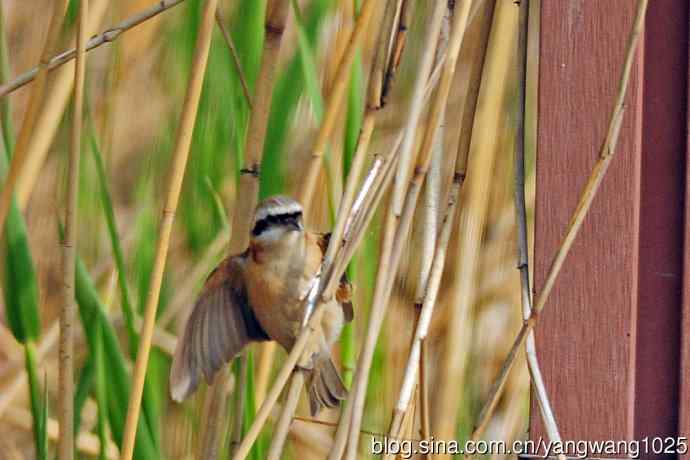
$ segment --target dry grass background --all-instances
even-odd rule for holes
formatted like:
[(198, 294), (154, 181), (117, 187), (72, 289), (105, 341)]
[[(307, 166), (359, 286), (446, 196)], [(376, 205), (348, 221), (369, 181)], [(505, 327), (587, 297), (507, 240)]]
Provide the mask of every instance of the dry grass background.
[[(448, 421), (457, 438), (466, 438), (521, 324), (519, 273), (516, 269), (516, 221), (512, 201), (516, 98), (515, 65), (505, 64), (505, 75), (493, 84), (501, 92), (477, 109), (492, 113), (477, 135), (493, 143), (472, 149), (467, 180), (462, 192), (439, 296), (428, 339), (430, 381), (443, 385), (430, 393), (432, 429)], [(117, 42), (90, 52), (87, 62), (87, 102), (90, 122), (103, 154), (135, 310), (143, 308), (159, 213), (162, 208), (173, 140), (187, 80), (201, 1), (189, 0), (124, 34)], [(248, 111), (238, 85), (237, 75), (220, 33), (216, 30), (178, 216), (175, 223), (159, 309), (171, 322), (157, 326), (151, 372), (160, 432), (157, 441), (165, 458), (189, 458), (198, 432), (201, 396), (179, 408), (168, 400), (166, 384), (168, 353), (204, 276), (211, 268), (227, 236), (237, 198), (237, 169)], [(68, 106), (69, 74), (50, 73), (48, 98), (63, 95), (46, 127), (45, 160), (31, 171), (34, 187), (27, 190), (26, 223), (40, 290), (41, 340), (49, 345), (38, 368), (46, 377), (50, 420), (55, 420), (57, 395), (57, 342), (52, 335), (59, 313), (60, 253), (56, 217), (64, 212), (70, 117)], [(274, 135), (267, 143), (273, 154), (265, 156), (261, 193), (297, 193), (320, 124), (303, 77), (289, 67), (300, 52), (294, 12), (290, 12), (278, 61), (278, 79), (274, 93), (285, 98), (273, 101)], [(362, 428), (374, 433), (387, 433), (414, 331), (415, 317), (413, 302), (419, 268), (421, 219), (416, 218), (411, 242), (405, 249), (400, 270), (374, 358)], [(118, 320), (121, 300), (107, 227), (99, 197), (99, 180), (90, 149), (89, 128), (85, 128), (80, 179), (78, 250), (120, 335), (120, 345), (128, 367), (132, 364), (122, 321)], [(0, 400), (16, 389), (0, 416), (1, 458), (34, 458), (27, 384), (18, 378), (24, 371), (22, 350), (4, 322), (0, 327)], [(38, 60), (53, 2), (49, 0), (3, 0), (2, 5), (12, 76), (34, 66)], [(424, 1), (417, 3), (396, 85), (373, 137), (370, 152), (388, 151), (405, 119), (429, 11)], [(307, 0), (298, 2), (305, 20), (322, 4), (321, 28), (313, 35), (314, 75), (326, 97), (332, 87), (334, 60), (343, 46), (342, 33), (352, 27), (353, 0)], [(446, 163), (457, 149), (471, 66), (471, 53), (491, 15), (484, 12), (494, 2), (486, 0), (466, 33), (445, 113), (443, 148)], [(527, 368), (520, 357), (484, 437), (512, 440), (526, 437), (529, 389)], [(349, 344), (356, 356), (365, 336), (384, 212), (378, 214), (354, 262), (356, 318)], [(328, 194), (336, 204), (342, 190), (346, 111), (339, 115), (324, 165), (329, 174), (320, 178), (310, 217), (311, 226), (323, 230), (330, 228)], [(256, 78), (260, 40), (251, 35), (256, 28), (253, 1), (220, 1), (249, 81)], [(477, 204), (485, 214), (471, 247), (478, 256), (467, 319), (457, 323), (458, 285), (462, 282), (456, 261), (462, 259), (462, 210)], [(299, 419), (293, 424), (287, 456), (322, 459), (329, 450), (333, 427)], [(152, 5), (151, 0), (90, 1), (92, 14), (102, 12), (91, 29), (99, 31)], [(83, 456), (98, 456), (97, 398), (92, 389), (80, 414), (82, 438), (76, 446)], [(499, 0), (494, 15), (502, 15), (494, 34), (517, 38), (517, 6)], [(528, 113), (533, 113), (537, 22), (530, 29)], [(19, 127), (32, 86), (28, 85), (10, 95), (14, 125)], [(265, 350), (253, 349), (255, 403), (257, 408), (268, 384), (257, 367)], [(367, 32), (356, 66), (367, 76), (377, 36)], [(512, 61), (516, 40), (493, 38), (492, 51)], [(79, 325), (76, 346), (77, 380), (89, 352)], [(534, 192), (532, 149), (528, 148), (527, 210), (532, 210)], [(468, 203), (467, 190), (474, 180), (483, 180), (481, 203)], [(67, 48), (75, 24), (65, 25), (58, 49)], [(275, 352), (268, 376), (278, 371), (285, 353)], [(459, 353), (466, 357), (457, 374), (446, 374)], [(450, 407), (434, 395), (456, 394), (457, 405)], [(50, 451), (54, 452), (57, 427), (49, 422)], [(338, 415), (332, 411), (319, 417), (335, 424)], [(527, 131), (527, 146), (533, 146), (534, 124)], [(411, 425), (405, 436), (419, 439), (418, 430)], [(104, 455), (116, 458), (114, 442)], [(370, 434), (363, 434), (360, 446), (368, 446)], [(348, 94), (348, 104), (356, 104), (357, 97)], [(363, 97), (367, 85), (353, 91)], [(381, 8), (376, 9), (374, 22), (380, 21)], [(445, 177), (442, 190), (451, 186)], [(298, 75), (298, 83), (285, 80)], [(298, 94), (289, 93), (291, 82)], [(105, 435), (112, 440), (112, 426)]]

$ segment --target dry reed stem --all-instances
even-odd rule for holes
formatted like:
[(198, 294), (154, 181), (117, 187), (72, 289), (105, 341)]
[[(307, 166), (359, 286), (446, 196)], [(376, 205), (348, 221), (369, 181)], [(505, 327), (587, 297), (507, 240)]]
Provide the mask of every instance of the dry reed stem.
[[(52, 82), (49, 93), (47, 93), (34, 127), (34, 131), (29, 142), (28, 151), (32, 153), (28, 156), (21, 175), (17, 179), (15, 194), (20, 210), (25, 211), (35, 183), (38, 179), (50, 147), (57, 133), (71, 95), (74, 83), (75, 63), (72, 62), (51, 75)], [(106, 12), (109, 3), (108, 0), (92, 0), (90, 3), (87, 35), (99, 25)]]
[[(529, 0), (522, 0), (519, 7), (517, 67), (518, 94), (517, 129), (515, 143), (515, 204), (517, 224), (518, 250), (518, 269), (520, 273), (522, 313), (524, 321), (528, 319), (532, 310), (532, 299), (529, 272), (529, 252), (527, 228), (527, 217), (525, 197), (525, 144), (527, 52), (529, 25)], [(525, 348), (527, 363), (534, 390), (546, 431), (551, 441), (560, 442), (561, 438), (559, 431), (540, 368), (536, 351), (534, 332), (530, 331), (526, 339)]]
[[(122, 33), (127, 31), (169, 9), (183, 2), (185, 0), (160, 0), (155, 3), (155, 5), (128, 18), (109, 29), (89, 39), (86, 45), (86, 51), (88, 52), (107, 43), (111, 43), (118, 39)], [(36, 79), (42, 66), (38, 66), (20, 75), (11, 81), (0, 86), (0, 97), (3, 97)], [(74, 59), (76, 55), (76, 48), (72, 48), (49, 58), (46, 62), (49, 71), (61, 66), (66, 63)]]
[(390, 254), (390, 260), (384, 259), (387, 263), (387, 272), (391, 275), (382, 279), (381, 288), (379, 288), (379, 279), (377, 275), (377, 284), (365, 344), (358, 363), (358, 371), (351, 397), (353, 406), (346, 458), (355, 460), (357, 454), (358, 436), (364, 408), (364, 402), (367, 384), (375, 347), (391, 293), (395, 274), (400, 260), (404, 243), (407, 237), (421, 186), (430, 164), (433, 141), (440, 117), (445, 108), (459, 52), (467, 25), (471, 2), (470, 0), (464, 0), (457, 5), (453, 18), (448, 49), (438, 87), (432, 99), (428, 120), (414, 171), (407, 193), (401, 215), (396, 213), (395, 192), (386, 225), (387, 236), (395, 229), (395, 220), (399, 221)]
[(65, 218), (65, 231), (62, 244), (62, 307), (60, 311), (59, 372), (59, 411), (60, 433), (58, 452), (60, 460), (71, 460), (74, 456), (74, 321), (76, 306), (75, 287), (78, 201), (79, 181), (79, 170), (83, 116), (85, 65), (85, 50), (87, 22), (88, 0), (80, 0), (77, 24), (77, 50), (74, 80), (74, 93), (73, 114), (69, 160)]
[(349, 81), (350, 74), (349, 70), (354, 59), (358, 47), (367, 29), (375, 8), (377, 0), (365, 0), (362, 7), (342, 58), (338, 64), (336, 74), (336, 80), (333, 84), (327, 104), (327, 109), (316, 138), (309, 164), (300, 193), (300, 201), (305, 210), (310, 209), (311, 202), (324, 155), (328, 146), (331, 135), (335, 127), (335, 123), (341, 108)]
[(440, 438), (451, 438), (455, 434), (457, 413), (460, 397), (470, 334), (469, 327), (476, 283), (484, 224), (486, 217), (497, 140), (494, 134), (498, 129), (505, 95), (505, 85), (510, 59), (510, 50), (496, 38), (505, 32), (505, 27), (509, 26), (511, 3), (497, 2), (498, 12), (490, 14), (480, 33), (481, 37), (476, 52), (472, 75), (469, 80), (467, 107), (463, 114), (463, 127), (458, 148), (458, 152), (468, 152), (467, 169), (472, 178), (464, 187), (458, 230), (459, 239), (455, 262), (456, 284), (448, 324), (448, 332), (439, 377), (439, 390), (435, 395), (434, 435)]
[(458, 197), (463, 181), (463, 173), (456, 171), (453, 178), (453, 182), (444, 217), (440, 236), (437, 243), (433, 258), (433, 264), (427, 286), (418, 323), (416, 328), (413, 343), (408, 358), (404, 376), (388, 435), (392, 438), (400, 437), (400, 431), (404, 415), (408, 410), (414, 391), (417, 375), (421, 361), (422, 343), (426, 338), (436, 302), (445, 263), (447, 250), (456, 212)]
[(405, 134), (401, 147), (399, 168), (396, 177), (393, 198), (393, 212), (397, 217), (401, 213), (411, 165), (414, 160), (413, 153), (418, 124), (426, 105), (423, 99), (423, 95), (436, 55), (437, 45), (441, 32), (444, 16), (447, 9), (446, 3), (442, 1), (436, 3), (431, 15), (424, 46), (424, 51), (419, 64), (419, 72), (414, 87), (405, 126)]
[[(282, 0), (271, 0), (266, 6), (265, 38), (259, 73), (255, 85), (255, 94), (245, 142), (244, 164), (240, 174), (237, 196), (242, 198), (236, 199), (232, 225), (232, 231), (229, 247), (230, 254), (239, 254), (248, 246), (253, 214), (258, 200), (260, 169), (274, 85), (282, 39), (288, 14), (289, 2)], [(216, 379), (209, 395), (215, 397), (215, 404), (205, 404), (209, 410), (203, 418), (202, 432), (204, 441), (201, 445), (201, 458), (215, 458), (205, 454), (216, 450), (224, 414), (226, 378)], [(242, 414), (236, 410), (235, 425), (241, 424)], [(238, 389), (243, 386), (245, 382), (238, 382)], [(233, 438), (234, 443), (240, 441)]]
[[(446, 207), (439, 237), (431, 251), (432, 257), (432, 264), (424, 284), (424, 293), (422, 298), (417, 301), (421, 308), (406, 366), (402, 384), (389, 431), (389, 437), (398, 437), (403, 415), (407, 411), (412, 398), (417, 378), (417, 373), (422, 365), (422, 346), (427, 336), (437, 297), (445, 265), (447, 249), (454, 223), (459, 193), (464, 181), (467, 151), (458, 151), (450, 169), (454, 172), (450, 193)], [(465, 158), (457, 158), (461, 155), (465, 155)]]
[(416, 2), (409, 0), (402, 0), (400, 6), (400, 11), (398, 20), (397, 29), (392, 45), (383, 82), (381, 99), (385, 103), (390, 92), (391, 86), (395, 79), (401, 60), (403, 50), (406, 44), (408, 31), (413, 17)]
[(280, 460), (284, 446), (301, 393), (305, 380), (304, 373), (300, 370), (296, 370), (292, 376), (289, 388), (285, 400), (285, 404), (282, 409), (278, 422), (275, 426), (274, 434), (272, 438), (267, 457), (268, 460)]
[(220, 5), (219, 6), (216, 12), (216, 21), (221, 32), (224, 40), (231, 54), (232, 59), (239, 77), (246, 103), (251, 110), (252, 106), (251, 98), (247, 82), (242, 67), (237, 50), (235, 46), (229, 31), (225, 25)]
[(501, 369), (478, 419), (477, 425), (470, 439), (479, 439), (485, 429), (494, 407), (499, 399), (509, 372), (515, 362), (517, 355), (517, 349), (522, 345), (529, 333), (535, 326), (544, 307), (558, 275), (586, 216), (614, 155), (625, 110), (625, 97), (630, 77), (631, 70), (639, 38), (644, 27), (644, 20), (649, 0), (638, 0), (635, 19), (626, 46), (625, 59), (619, 82), (617, 96), (612, 110), (606, 135), (601, 147), (599, 157), (584, 188), (560, 246), (551, 263), (544, 286), (538, 296), (536, 304), (529, 317), (524, 323)]
[[(341, 460), (347, 443), (352, 411), (352, 405), (349, 400), (341, 413), (336, 433), (333, 446), (329, 455), (328, 460)], [(394, 152), (393, 160), (388, 165), (388, 169), (386, 173), (386, 181), (390, 181), (395, 175), (395, 164), (398, 160), (402, 141), (407, 132), (404, 126), (400, 131), (397, 139), (391, 151)], [(427, 102), (432, 90), (435, 88), (442, 65), (439, 65), (434, 69), (429, 77), (423, 96), (423, 105)], [(352, 255), (346, 251), (345, 259), (349, 259)], [(356, 370), (352, 380), (356, 381), (357, 375)], [(444, 57), (440, 64), (446, 59)], [(373, 166), (376, 167), (376, 160)]]
[(50, 22), (46, 39), (40, 59), (36, 77), (36, 83), (32, 90), (19, 133), (11, 162), (0, 196), (0, 237), (4, 231), (4, 225), (11, 202), (17, 180), (21, 174), (27, 159), (30, 155), (29, 146), (30, 140), (34, 132), (35, 123), (42, 105), (48, 78), (48, 60), (51, 52), (57, 41), (62, 24), (64, 15), (67, 5), (67, 0), (59, 0), (53, 3), (53, 12)]
[(146, 302), (144, 320), (134, 372), (132, 386), (123, 438), (121, 460), (131, 460), (133, 453), (142, 395), (160, 291), (171, 234), (188, 156), (211, 42), (217, 0), (206, 0), (203, 7), (202, 19), (199, 26), (189, 81), (182, 109), (181, 118), (176, 137), (168, 191), (160, 225), (159, 236)]
[[(374, 107), (380, 107), (382, 102), (383, 85), (385, 77), (388, 71), (389, 53), (390, 46), (395, 34), (396, 17), (400, 6), (400, 0), (390, 0), (385, 3), (383, 15), (379, 27), (380, 33), (376, 44), (376, 48), (369, 79), (368, 104)], [(384, 31), (390, 31), (387, 35)]]
[(260, 406), (264, 401), (268, 387), (271, 371), (273, 364), (273, 359), (277, 346), (276, 342), (270, 341), (259, 346), (258, 359), (257, 368), (255, 372), (255, 392), (256, 404)]

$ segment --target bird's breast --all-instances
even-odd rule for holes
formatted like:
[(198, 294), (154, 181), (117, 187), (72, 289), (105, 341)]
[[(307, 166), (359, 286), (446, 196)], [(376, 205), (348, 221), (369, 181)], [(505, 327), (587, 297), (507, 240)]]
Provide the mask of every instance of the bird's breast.
[(272, 339), (277, 341), (287, 349), (291, 348), (295, 338), (300, 331), (304, 308), (304, 301), (311, 285), (314, 273), (303, 264), (289, 258), (273, 258), (260, 263), (248, 263), (246, 274), (246, 284), (248, 297), (253, 310), (261, 326)]

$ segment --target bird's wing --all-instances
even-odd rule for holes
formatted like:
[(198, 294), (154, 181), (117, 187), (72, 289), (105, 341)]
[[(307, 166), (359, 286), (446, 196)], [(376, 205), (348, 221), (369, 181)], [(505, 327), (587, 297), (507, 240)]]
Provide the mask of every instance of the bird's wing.
[(250, 342), (268, 340), (268, 337), (257, 321), (248, 302), (243, 280), (241, 260), (237, 257), (232, 257), (225, 260), (209, 277), (188, 319), (182, 338), (178, 341), (172, 363), (170, 377), (170, 389), (172, 398), (177, 401), (182, 401), (196, 389), (202, 373), (208, 384), (215, 374), (223, 365), (234, 357)]
[[(351, 300), (352, 286), (345, 271), (341, 277), (339, 286), (336, 292), (336, 298), (342, 307), (346, 323), (352, 321), (354, 317), (354, 312)], [(331, 239), (331, 233), (319, 234), (318, 243), (324, 256), (325, 254)]]

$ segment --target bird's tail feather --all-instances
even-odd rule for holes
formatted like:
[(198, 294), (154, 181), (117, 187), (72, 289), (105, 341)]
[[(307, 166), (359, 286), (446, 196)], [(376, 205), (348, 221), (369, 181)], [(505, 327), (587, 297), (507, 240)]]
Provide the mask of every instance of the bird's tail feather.
[(339, 406), (341, 400), (345, 400), (347, 396), (347, 391), (333, 362), (329, 355), (320, 355), (316, 357), (313, 369), (310, 373), (308, 380), (308, 391), (311, 415), (315, 417), (322, 407), (334, 408)]

